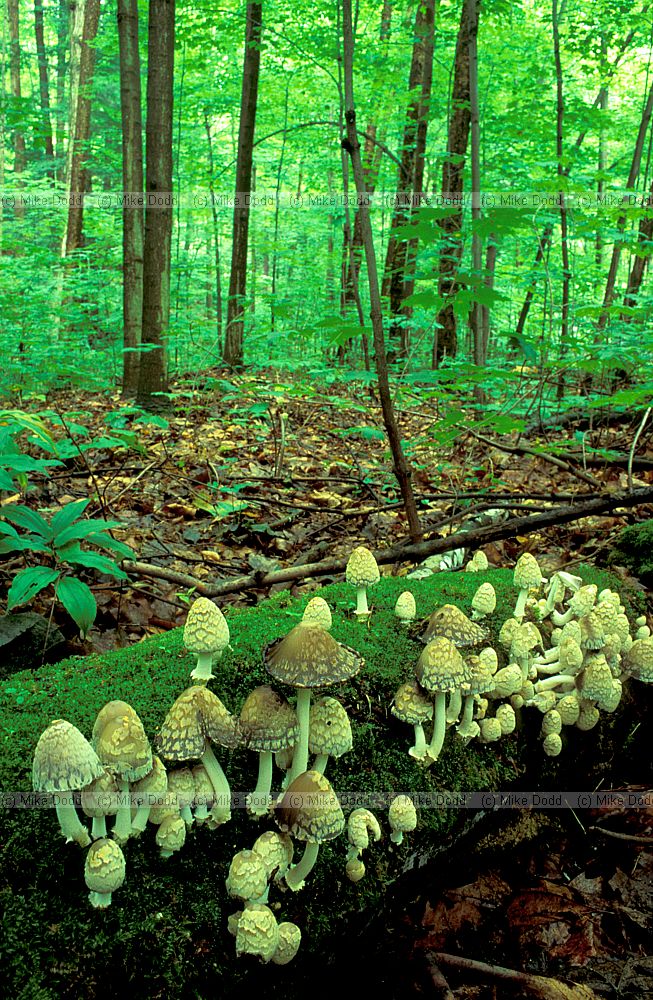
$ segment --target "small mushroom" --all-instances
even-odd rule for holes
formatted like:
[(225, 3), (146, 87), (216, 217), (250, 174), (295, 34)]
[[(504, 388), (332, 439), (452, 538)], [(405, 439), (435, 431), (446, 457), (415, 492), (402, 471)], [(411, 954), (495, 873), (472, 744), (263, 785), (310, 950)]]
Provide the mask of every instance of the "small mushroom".
[(268, 871), (263, 857), (258, 853), (252, 850), (241, 850), (232, 859), (225, 885), (229, 895), (239, 899), (246, 903), (253, 903), (264, 902), (267, 896), (268, 882)]
[(290, 784), (282, 798), (275, 806), (275, 820), (282, 831), (300, 840), (306, 841), (306, 847), (300, 862), (290, 868), (285, 877), (286, 883), (294, 892), (302, 888), (317, 859), (320, 844), (341, 834), (345, 826), (345, 819), (339, 802), (328, 780), (317, 771), (308, 771), (301, 775)]
[(382, 837), (380, 825), (372, 812), (365, 808), (357, 808), (350, 814), (347, 825), (347, 835), (350, 846), (347, 856), (348, 860), (357, 858), (369, 845), (370, 832), (377, 843)]
[(468, 683), (471, 676), (471, 670), (451, 641), (443, 636), (438, 636), (428, 643), (419, 658), (415, 671), (417, 680), (421, 687), (434, 696), (434, 720), (432, 737), (426, 751), (429, 762), (436, 761), (442, 749), (446, 730), (446, 695), (460, 689), (462, 685)]
[(192, 679), (205, 683), (213, 678), (212, 667), (214, 658), (220, 658), (224, 650), (229, 646), (230, 636), (228, 624), (223, 614), (212, 601), (204, 597), (199, 597), (191, 605), (184, 628), (183, 637), (184, 644), (189, 652), (197, 654), (197, 664), (191, 673)]
[(408, 833), (414, 831), (417, 825), (417, 813), (413, 802), (409, 795), (396, 795), (390, 804), (388, 812), (388, 818), (391, 829), (391, 841), (399, 846), (403, 841), (404, 833)]
[(366, 872), (366, 868), (364, 862), (359, 858), (351, 858), (346, 862), (345, 871), (347, 877), (351, 882), (356, 883), (360, 881), (364, 876)]
[(556, 733), (550, 733), (543, 739), (543, 747), (544, 751), (547, 756), (558, 756), (561, 752), (563, 744), (560, 735)]
[(294, 747), (299, 737), (299, 726), (296, 713), (287, 700), (277, 693), (268, 685), (262, 685), (253, 690), (245, 701), (240, 714), (240, 725), (247, 747), (259, 754), (258, 780), (254, 791), (247, 796), (247, 808), (251, 815), (257, 818), (266, 815), (271, 801), (270, 795), (273, 773), (273, 753)]
[(282, 834), (276, 831), (267, 831), (258, 837), (253, 846), (252, 850), (260, 856), (266, 868), (268, 880), (275, 876), (275, 882), (284, 877), (288, 868), (292, 862), (294, 851), (292, 840), (287, 834)]
[(286, 965), (294, 959), (300, 947), (302, 934), (298, 925), (292, 922), (284, 921), (278, 925), (278, 943), (277, 948), (272, 957), (272, 962), (277, 965)]
[(85, 879), (86, 885), (89, 890), (89, 900), (95, 908), (107, 908), (112, 902), (112, 893), (121, 887), (125, 880), (126, 864), (124, 856), (120, 847), (114, 840), (103, 838), (95, 841), (91, 846), (87, 854), (85, 862)]
[(324, 773), (329, 756), (337, 759), (352, 749), (353, 743), (351, 724), (344, 708), (336, 699), (325, 696), (312, 705), (310, 711), (309, 740), (309, 752), (316, 755), (310, 769)]
[(424, 632), (420, 637), (421, 641), (426, 644), (434, 638), (441, 636), (446, 637), (459, 649), (476, 646), (485, 640), (487, 633), (480, 625), (472, 621), (455, 605), (446, 604), (441, 607), (431, 614)]
[(107, 771), (81, 791), (81, 805), (85, 815), (92, 819), (92, 826), (91, 835), (94, 840), (107, 838), (106, 818), (116, 815), (118, 807), (117, 797), (118, 789), (112, 775)]
[(518, 558), (513, 575), (513, 584), (519, 591), (517, 602), (513, 613), (516, 620), (521, 621), (523, 617), (527, 597), (530, 589), (538, 588), (544, 581), (539, 565), (531, 553), (525, 552)]
[(117, 815), (111, 835), (121, 844), (125, 843), (131, 835), (132, 825), (130, 783), (138, 781), (152, 771), (152, 752), (141, 721), (134, 709), (123, 702), (111, 702), (100, 710), (93, 729), (92, 741), (99, 758), (106, 769), (114, 776), (119, 791)]
[(302, 617), (302, 622), (307, 623), (316, 624), (329, 631), (332, 626), (332, 615), (328, 604), (323, 598), (316, 596), (311, 599), (308, 603)]
[(484, 582), (476, 591), (472, 599), (472, 611), (471, 619), (477, 621), (493, 613), (496, 607), (496, 593), (494, 588), (490, 582)]
[(168, 790), (171, 794), (176, 796), (181, 817), (186, 824), (187, 828), (191, 827), (194, 821), (194, 818), (191, 810), (195, 799), (195, 784), (192, 771), (187, 767), (170, 770), (167, 775), (168, 783)]
[(357, 602), (355, 614), (361, 616), (370, 615), (367, 599), (367, 588), (379, 582), (380, 576), (378, 566), (372, 553), (364, 546), (358, 546), (350, 555), (346, 568), (346, 582), (356, 588)]
[(161, 804), (161, 800), (165, 797), (168, 789), (168, 776), (165, 768), (159, 757), (152, 756), (152, 768), (150, 772), (131, 786), (132, 800), (136, 810), (132, 818), (131, 835), (136, 837), (145, 831), (152, 807)]
[(158, 827), (155, 840), (157, 845), (160, 849), (160, 856), (163, 858), (171, 857), (173, 853), (180, 851), (183, 847), (186, 840), (187, 825), (179, 812), (172, 814), (166, 815)]
[(413, 594), (409, 591), (404, 591), (399, 596), (395, 604), (394, 611), (395, 615), (404, 626), (409, 625), (416, 617), (416, 603)]
[(239, 958), (242, 954), (256, 955), (262, 962), (266, 963), (272, 960), (279, 946), (279, 930), (276, 919), (272, 911), (266, 904), (254, 904), (246, 907), (238, 919), (236, 934), (236, 954)]
[(191, 772), (193, 777), (194, 787), (194, 797), (193, 804), (195, 821), (198, 825), (202, 825), (210, 819), (210, 811), (213, 807), (215, 799), (215, 792), (206, 768), (203, 765), (199, 764), (193, 767)]
[(402, 684), (395, 694), (391, 708), (391, 714), (401, 721), (414, 727), (414, 744), (408, 751), (409, 755), (420, 762), (427, 757), (427, 745), (423, 725), (433, 717), (433, 702), (428, 699), (415, 680)]

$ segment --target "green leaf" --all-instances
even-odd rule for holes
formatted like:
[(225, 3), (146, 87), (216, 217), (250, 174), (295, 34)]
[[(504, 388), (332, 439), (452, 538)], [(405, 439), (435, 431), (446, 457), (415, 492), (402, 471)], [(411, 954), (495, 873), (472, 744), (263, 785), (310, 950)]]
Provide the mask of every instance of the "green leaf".
[(58, 579), (60, 574), (57, 570), (53, 570), (43, 566), (38, 566), (21, 570), (14, 578), (8, 594), (7, 610), (11, 610), (15, 607), (29, 601), (39, 592)]
[(17, 525), (35, 533), (40, 536), (46, 541), (51, 541), (53, 533), (50, 525), (46, 519), (36, 512), (23, 505), (8, 505), (3, 508), (3, 516), (9, 521)]
[(89, 519), (89, 520), (71, 524), (58, 533), (53, 540), (56, 547), (61, 548), (72, 541), (83, 539), (96, 533), (102, 528), (118, 526), (118, 522), (108, 522), (98, 519)]
[(51, 527), (55, 536), (66, 528), (83, 513), (90, 502), (90, 499), (81, 499), (67, 504), (51, 518)]
[(0, 458), (0, 464), (6, 469), (10, 469), (16, 472), (42, 471), (52, 466), (61, 465), (60, 461), (43, 459), (36, 459), (27, 455), (19, 454), (9, 454), (5, 453)]
[(71, 544), (66, 549), (58, 551), (60, 558), (70, 563), (75, 563), (90, 568), (96, 569), (100, 572), (121, 579), (127, 579), (126, 573), (117, 565), (115, 561), (98, 553), (90, 552), (82, 550), (76, 545)]
[(97, 607), (95, 599), (89, 587), (81, 581), (72, 577), (63, 577), (59, 581), (56, 591), (58, 597), (67, 611), (79, 627), (82, 638), (86, 637), (96, 617)]
[(86, 537), (89, 543), (116, 553), (124, 558), (133, 559), (135, 553), (127, 544), (114, 538), (105, 532), (98, 532)]

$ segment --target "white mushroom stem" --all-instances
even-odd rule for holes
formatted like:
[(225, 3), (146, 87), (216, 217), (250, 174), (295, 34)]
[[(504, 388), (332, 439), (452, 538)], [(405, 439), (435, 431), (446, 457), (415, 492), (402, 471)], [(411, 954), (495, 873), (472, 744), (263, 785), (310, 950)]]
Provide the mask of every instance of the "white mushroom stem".
[(300, 861), (297, 865), (291, 867), (285, 876), (286, 883), (291, 890), (297, 891), (303, 887), (304, 881), (314, 866), (316, 862), (319, 850), (319, 843), (315, 841), (307, 843), (304, 853)]
[(93, 840), (107, 838), (106, 818), (103, 814), (102, 816), (96, 816), (92, 818), (92, 824), (91, 835)]
[(300, 730), (299, 738), (294, 750), (292, 766), (289, 773), (288, 783), (290, 783), (308, 770), (310, 716), (311, 688), (297, 688), (297, 694), (296, 713)]
[(474, 694), (468, 694), (465, 699), (462, 718), (457, 730), (461, 736), (465, 737), (469, 731), (472, 725), (475, 705), (475, 698)]
[(556, 646), (553, 646), (535, 659), (533, 664), (539, 668), (541, 665), (552, 664), (559, 660), (560, 652), (560, 645)]
[(457, 722), (459, 717), (462, 706), (462, 692), (459, 688), (451, 694), (448, 707), (446, 713), (446, 719), (447, 723), (453, 723)]
[(112, 898), (112, 893), (108, 892), (106, 893), (102, 893), (95, 891), (91, 891), (89, 894), (89, 902), (96, 908), (106, 908), (111, 904)]
[(564, 684), (575, 686), (575, 677), (571, 675), (563, 673), (559, 673), (548, 677), (537, 682), (534, 686), (537, 693), (553, 689)]
[(82, 847), (87, 847), (91, 843), (91, 839), (85, 826), (81, 823), (74, 804), (72, 800), (73, 792), (64, 792), (63, 794), (68, 804), (60, 803), (56, 792), (54, 797), (56, 812), (61, 831), (67, 842), (74, 841)]
[(132, 836), (138, 836), (146, 830), (151, 808), (150, 804), (144, 804), (137, 807), (136, 812), (132, 821)]
[(313, 762), (311, 766), (311, 770), (317, 771), (321, 774), (324, 775), (327, 764), (329, 759), (329, 755), (325, 753), (321, 753), (316, 755)]
[(434, 717), (432, 738), (427, 749), (427, 754), (431, 762), (437, 760), (443, 746), (446, 730), (446, 694), (443, 692), (436, 692), (434, 700)]
[(402, 844), (403, 840), (403, 831), (398, 829), (392, 831), (390, 836), (390, 840), (394, 843), (398, 845)]
[(520, 621), (523, 619), (527, 597), (528, 597), (529, 590), (528, 586), (520, 589), (514, 611), (513, 617)]
[(409, 749), (409, 755), (418, 760), (423, 760), (427, 753), (427, 745), (423, 725), (417, 722), (414, 726), (414, 746)]
[(231, 819), (231, 792), (227, 777), (208, 743), (200, 761), (207, 772), (215, 794), (215, 802), (210, 812), (210, 819), (218, 825), (227, 822)]
[(355, 613), (357, 615), (366, 615), (370, 614), (367, 601), (366, 586), (357, 586), (356, 590), (357, 596), (357, 605)]
[(118, 807), (112, 833), (113, 838), (120, 844), (125, 843), (131, 835), (132, 826), (129, 783), (126, 779), (116, 776), (116, 784), (118, 788)]
[(213, 652), (201, 652), (197, 654), (197, 664), (191, 673), (191, 678), (200, 681), (207, 681), (212, 679), (214, 675), (212, 674)]
[(259, 751), (259, 767), (257, 784), (254, 790), (247, 798), (247, 807), (250, 814), (257, 818), (265, 816), (268, 810), (273, 774), (273, 751)]
[(564, 625), (574, 617), (574, 612), (573, 608), (569, 608), (565, 613), (561, 613), (555, 610), (552, 611), (551, 617), (554, 624), (560, 627)]

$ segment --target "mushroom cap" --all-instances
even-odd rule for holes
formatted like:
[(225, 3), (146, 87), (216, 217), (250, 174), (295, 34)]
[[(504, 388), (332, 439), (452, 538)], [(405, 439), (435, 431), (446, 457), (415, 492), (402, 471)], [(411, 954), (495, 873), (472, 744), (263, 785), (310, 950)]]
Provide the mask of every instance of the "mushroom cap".
[(192, 807), (195, 797), (195, 783), (192, 772), (189, 768), (185, 767), (169, 771), (167, 776), (168, 790), (171, 794), (176, 796), (180, 808)]
[(408, 795), (401, 794), (394, 797), (390, 804), (388, 811), (388, 818), (390, 826), (393, 832), (411, 832), (415, 830), (417, 825), (417, 814), (414, 803)]
[(516, 719), (515, 712), (512, 705), (504, 703), (499, 705), (496, 710), (495, 717), (500, 724), (502, 735), (508, 735), (515, 731), (516, 725)]
[(118, 810), (118, 803), (117, 799), (118, 789), (113, 776), (106, 770), (102, 775), (90, 784), (82, 789), (80, 798), (81, 806), (85, 815), (91, 818), (99, 818), (103, 816), (115, 816)]
[(112, 714), (102, 726), (97, 719), (94, 728), (94, 747), (105, 768), (117, 777), (130, 782), (139, 780), (147, 775), (152, 769), (152, 754), (149, 742), (140, 718), (132, 709), (122, 714)]
[(253, 852), (259, 855), (267, 870), (268, 880), (277, 870), (284, 872), (292, 862), (294, 851), (292, 840), (287, 834), (283, 834), (276, 831), (266, 831), (258, 837), (252, 848)]
[(544, 751), (547, 756), (558, 756), (562, 749), (562, 740), (559, 734), (555, 733), (551, 733), (546, 735), (543, 741), (543, 747)]
[(491, 717), (482, 719), (479, 724), (480, 730), (480, 738), (482, 742), (494, 742), (500, 739), (503, 734), (503, 730), (501, 724), (500, 719)]
[(364, 862), (359, 858), (355, 858), (347, 861), (345, 870), (347, 878), (352, 882), (356, 883), (364, 877), (366, 870)]
[(513, 617), (511, 617), (505, 621), (501, 627), (499, 634), (499, 642), (508, 650), (512, 644), (514, 637), (520, 626), (520, 622)]
[(568, 607), (573, 613), (575, 617), (580, 618), (589, 613), (595, 605), (597, 596), (598, 589), (596, 585), (592, 584), (582, 586), (573, 594), (568, 603)]
[(394, 614), (402, 621), (412, 621), (416, 616), (416, 604), (414, 596), (410, 591), (404, 591), (398, 597), (394, 607)]
[(575, 724), (577, 728), (583, 731), (588, 731), (595, 727), (599, 720), (600, 716), (599, 710), (590, 701), (584, 701), (581, 703), (579, 716)]
[(367, 587), (378, 583), (380, 576), (377, 563), (371, 551), (364, 546), (358, 546), (351, 554), (348, 560), (346, 568), (346, 583), (357, 587), (362, 586)]
[(284, 795), (274, 808), (275, 821), (281, 830), (299, 840), (319, 843), (335, 838), (341, 834), (345, 826), (345, 819), (339, 802), (328, 780), (317, 771), (310, 770), (298, 776), (288, 787)]
[(204, 685), (194, 685), (185, 690), (177, 699), (167, 714), (155, 742), (158, 751), (165, 759), (178, 762), (200, 759), (205, 751), (208, 740), (231, 749), (239, 745), (241, 737), (239, 725), (216, 695)]
[(182, 849), (186, 840), (186, 824), (179, 813), (170, 813), (164, 817), (157, 829), (155, 840), (158, 847), (163, 851), (173, 853)]
[(351, 724), (345, 709), (336, 699), (329, 697), (324, 697), (312, 704), (310, 710), (309, 735), (309, 752), (316, 754), (326, 754), (335, 758), (339, 757), (348, 752), (352, 749), (353, 743)]
[(576, 723), (580, 714), (580, 702), (576, 694), (572, 693), (562, 696), (557, 702), (556, 709), (562, 721), (563, 725), (572, 725)]
[(375, 842), (379, 841), (382, 835), (380, 826), (376, 818), (372, 812), (365, 808), (357, 808), (350, 813), (347, 825), (347, 835), (349, 843), (358, 850), (365, 850), (369, 845), (369, 833), (371, 832)]
[(99, 711), (94, 723), (91, 739), (91, 743), (95, 747), (102, 731), (103, 731), (109, 722), (124, 716), (128, 716), (134, 719), (138, 720), (138, 716), (134, 709), (127, 703), (121, 700), (112, 700), (104, 705)]
[(104, 894), (109, 894), (117, 890), (124, 883), (126, 871), (126, 864), (124, 855), (119, 845), (113, 839), (102, 838), (95, 841), (90, 847), (86, 856), (84, 872), (86, 885), (89, 891)]
[(653, 683), (653, 638), (648, 637), (640, 639), (636, 639), (625, 655), (624, 660), (624, 665), (625, 671), (635, 679), (648, 683)]
[(484, 615), (488, 615), (493, 613), (496, 607), (496, 593), (492, 584), (488, 582), (484, 582), (476, 591), (472, 599), (472, 608), (479, 613)]
[(328, 603), (322, 597), (316, 596), (309, 601), (304, 611), (302, 618), (303, 622), (319, 625), (328, 631), (332, 626), (332, 615)]
[(477, 645), (485, 640), (487, 633), (480, 625), (472, 621), (455, 605), (445, 604), (430, 615), (425, 632), (420, 637), (422, 642), (427, 643), (437, 636), (443, 636), (452, 641), (457, 648), (471, 647)]
[(193, 777), (194, 787), (194, 807), (202, 805), (207, 809), (211, 808), (215, 800), (215, 790), (207, 772), (205, 768), (201, 763), (193, 767), (191, 771)]
[(224, 616), (218, 607), (209, 599), (205, 597), (198, 597), (191, 606), (184, 626), (183, 637), (184, 644), (189, 651), (196, 654), (221, 652), (229, 645), (230, 637), (229, 626)]
[(298, 951), (301, 943), (301, 930), (297, 924), (288, 921), (284, 921), (278, 925), (278, 946), (272, 957), (272, 962), (277, 965), (286, 965), (294, 958)]
[(494, 674), (498, 668), (498, 657), (496, 651), (493, 647), (489, 646), (482, 649), (478, 655), (482, 664)]
[(559, 734), (561, 731), (563, 723), (560, 713), (554, 708), (546, 712), (543, 716), (541, 726), (541, 733), (544, 737), (553, 733)]
[(168, 774), (159, 756), (152, 755), (152, 768), (150, 772), (131, 786), (132, 801), (137, 806), (148, 804), (154, 805), (155, 801), (164, 797), (168, 789)]
[(483, 661), (479, 656), (474, 655), (467, 657), (467, 665), (470, 670), (469, 685), (469, 694), (484, 694), (494, 689), (494, 674), (490, 668), (487, 661)]
[(529, 589), (539, 587), (543, 581), (542, 573), (538, 563), (534, 556), (528, 552), (524, 552), (518, 559), (513, 571), (513, 585), (519, 589)]
[(613, 678), (611, 693), (607, 696), (601, 699), (598, 703), (598, 708), (608, 713), (615, 711), (621, 700), (623, 690), (621, 681), (617, 678)]
[(78, 729), (67, 721), (58, 719), (54, 721), (40, 736), (34, 754), (32, 773), (33, 789), (38, 792), (60, 792), (82, 789), (104, 774), (105, 769), (92, 746)]
[(537, 646), (542, 644), (542, 636), (538, 628), (531, 622), (521, 622), (518, 627), (514, 632), (510, 648), (520, 649), (520, 651), (529, 652)]
[(497, 671), (493, 676), (493, 697), (507, 697), (520, 692), (523, 685), (523, 677), (521, 669), (518, 664), (512, 663)]
[(419, 657), (415, 670), (416, 677), (422, 688), (431, 693), (449, 693), (461, 689), (464, 684), (470, 680), (471, 670), (462, 657), (451, 640), (443, 636), (439, 635), (427, 644)]
[(237, 924), (236, 937), (236, 955), (248, 954), (257, 956), (264, 962), (269, 962), (274, 956), (279, 944), (279, 937), (277, 921), (272, 911), (266, 904), (254, 904), (247, 907), (240, 916)]
[(239, 720), (245, 742), (249, 749), (256, 751), (277, 751), (294, 746), (299, 737), (299, 725), (296, 714), (290, 703), (268, 685), (261, 685), (251, 692), (242, 707)]
[(320, 687), (342, 682), (357, 674), (364, 662), (354, 650), (339, 643), (322, 627), (309, 623), (299, 623), (284, 637), (269, 644), (264, 651), (264, 660), (267, 671), (277, 680), (285, 684), (303, 688)]
[(232, 858), (226, 883), (227, 892), (232, 896), (246, 901), (259, 899), (266, 890), (268, 879), (268, 870), (262, 855), (252, 850), (241, 850)]
[(483, 550), (479, 549), (474, 554), (471, 560), (475, 567), (475, 571), (482, 572), (488, 570), (489, 564), (486, 554)]
[(572, 637), (563, 637), (559, 645), (559, 663), (561, 671), (574, 675), (581, 669), (583, 661), (583, 653), (578, 643)]
[(588, 658), (585, 666), (580, 676), (580, 691), (583, 699), (600, 702), (605, 698), (610, 698), (612, 694), (613, 675), (607, 662), (601, 653)]
[(425, 696), (415, 680), (403, 683), (395, 694), (391, 708), (391, 714), (402, 722), (412, 725), (420, 725), (433, 717), (433, 701)]
[(579, 623), (581, 631), (581, 649), (596, 650), (602, 648), (605, 643), (606, 636), (603, 624), (600, 618), (593, 610), (579, 619)]

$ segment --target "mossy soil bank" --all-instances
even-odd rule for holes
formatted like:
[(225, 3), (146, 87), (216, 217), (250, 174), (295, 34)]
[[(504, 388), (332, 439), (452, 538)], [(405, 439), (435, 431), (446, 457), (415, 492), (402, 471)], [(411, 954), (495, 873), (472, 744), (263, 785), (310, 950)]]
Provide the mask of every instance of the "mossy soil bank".
[[(317, 865), (301, 893), (272, 889), (271, 900), (279, 919), (296, 921), (304, 936), (298, 957), (288, 967), (260, 966), (256, 960), (236, 959), (234, 940), (227, 932), (227, 916), (239, 908), (226, 894), (224, 883), (233, 854), (251, 845), (261, 831), (275, 827), (271, 820), (252, 821), (243, 808), (234, 808), (232, 821), (216, 830), (192, 829), (182, 852), (164, 861), (154, 843), (154, 827), (126, 845), (127, 879), (106, 911), (91, 908), (83, 876), (84, 850), (63, 842), (53, 809), (6, 809), (1, 816), (2, 857), (0, 961), (5, 994), (14, 1000), (129, 995), (136, 997), (242, 997), (255, 990), (268, 997), (298, 998), (338, 961), (343, 945), (381, 904), (385, 888), (421, 857), (433, 856), (469, 819), (468, 811), (420, 808), (418, 830), (399, 847), (390, 842), (386, 811), (376, 810), (384, 830), (384, 839), (365, 853), (366, 878), (354, 885), (345, 878), (346, 839), (342, 837), (322, 847)], [(359, 651), (366, 661), (363, 670), (349, 683), (327, 689), (349, 710), (354, 732), (354, 750), (329, 766), (326, 773), (337, 793), (353, 798), (380, 795), (506, 788), (523, 775), (530, 756), (543, 788), (560, 780), (559, 763), (545, 759), (536, 741), (540, 716), (528, 709), (516, 733), (497, 744), (464, 746), (450, 731), (440, 758), (430, 769), (421, 769), (407, 754), (413, 731), (390, 716), (389, 706), (396, 687), (410, 676), (421, 648), (393, 614), (395, 599), (407, 587), (416, 595), (418, 618), (449, 601), (469, 612), (473, 593), (482, 581), (491, 580), (497, 592), (497, 611), (488, 624), (494, 646), (499, 625), (511, 611), (516, 597), (510, 570), (481, 573), (442, 573), (420, 581), (386, 577), (369, 593), (374, 613), (362, 621), (351, 614), (355, 601), (353, 588), (341, 583), (320, 589), (334, 613), (333, 637)], [(123, 699), (135, 707), (152, 739), (174, 699), (189, 685), (194, 659), (183, 647), (181, 629), (112, 654), (72, 659), (11, 675), (0, 685), (0, 728), (3, 740), (0, 785), (5, 794), (31, 790), (31, 759), (40, 733), (56, 718), (65, 718), (89, 737), (96, 714), (108, 700)], [(216, 666), (211, 687), (235, 714), (256, 685), (270, 681), (262, 664), (262, 649), (298, 623), (306, 603), (282, 592), (259, 606), (227, 613), (233, 645)], [(256, 783), (258, 756), (245, 750), (218, 752), (239, 804)], [(574, 760), (581, 745), (594, 746), (618, 723), (611, 717), (600, 722), (604, 734), (571, 732), (561, 761)], [(609, 576), (588, 569), (583, 576), (602, 587), (619, 585)]]

